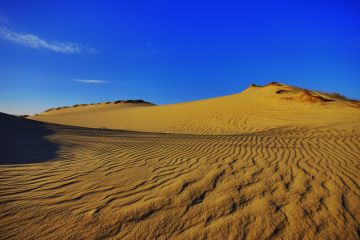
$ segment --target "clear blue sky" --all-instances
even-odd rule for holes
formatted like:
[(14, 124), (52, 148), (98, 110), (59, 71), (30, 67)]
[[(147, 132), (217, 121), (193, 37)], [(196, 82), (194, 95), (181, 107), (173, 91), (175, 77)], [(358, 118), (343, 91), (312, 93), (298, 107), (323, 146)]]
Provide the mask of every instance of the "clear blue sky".
[(50, 107), (124, 99), (142, 99), (159, 104), (173, 103), (207, 98), (240, 92), (251, 83), (264, 84), (274, 80), (311, 89), (341, 93), (349, 97), (360, 99), (360, 0), (320, 1), (132, 1), (63, 1), (32, 1), (0, 0), (0, 111), (11, 113), (35, 113)]

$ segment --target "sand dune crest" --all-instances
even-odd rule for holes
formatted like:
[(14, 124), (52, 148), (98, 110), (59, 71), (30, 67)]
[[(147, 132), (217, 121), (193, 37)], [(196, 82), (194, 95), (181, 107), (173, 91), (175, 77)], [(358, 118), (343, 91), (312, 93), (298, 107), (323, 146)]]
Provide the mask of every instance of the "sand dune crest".
[(303, 89), (274, 82), (263, 87), (252, 85), (241, 93), (222, 97), (191, 102), (156, 106), (148, 104), (104, 104), (46, 112), (30, 118), (46, 122), (83, 127), (115, 129), (148, 132), (154, 132), (192, 134), (234, 134), (248, 132), (257, 132), (281, 127), (294, 126), (299, 127), (341, 125), (351, 125), (360, 120), (359, 102), (347, 100), (338, 96)]

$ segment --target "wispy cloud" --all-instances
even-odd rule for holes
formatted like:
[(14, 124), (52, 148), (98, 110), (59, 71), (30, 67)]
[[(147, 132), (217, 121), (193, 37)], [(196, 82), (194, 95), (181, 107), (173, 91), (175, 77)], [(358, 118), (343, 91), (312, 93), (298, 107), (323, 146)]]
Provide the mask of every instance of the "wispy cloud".
[(109, 81), (99, 80), (91, 80), (79, 79), (75, 79), (75, 81), (83, 83), (93, 84), (97, 84), (110, 83)]
[(40, 49), (47, 49), (58, 53), (69, 54), (92, 54), (96, 53), (96, 49), (85, 47), (79, 44), (75, 43), (67, 42), (53, 41), (49, 41), (41, 38), (33, 34), (24, 34), (12, 31), (6, 27), (0, 26), (0, 38), (17, 43), (33, 48)]

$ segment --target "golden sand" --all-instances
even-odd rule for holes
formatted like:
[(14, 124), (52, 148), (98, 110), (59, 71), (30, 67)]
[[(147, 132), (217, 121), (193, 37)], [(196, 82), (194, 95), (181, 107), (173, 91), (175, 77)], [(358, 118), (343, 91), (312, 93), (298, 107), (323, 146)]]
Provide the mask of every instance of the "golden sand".
[[(7, 136), (1, 136), (0, 189), (0, 239), (222, 239), (359, 239), (360, 225), (360, 131), (359, 127), (360, 113), (358, 103), (332, 98), (328, 96), (287, 86), (273, 84), (265, 87), (252, 87), (239, 94), (207, 100), (172, 105), (154, 106), (103, 104), (91, 107), (50, 111), (31, 118), (48, 122), (87, 127), (135, 130), (139, 132), (72, 127), (36, 122), (0, 114), (2, 130)], [(30, 132), (32, 137), (28, 138), (26, 132)]]
[(222, 97), (198, 101), (175, 104), (156, 106), (140, 104), (102, 104), (94, 106), (71, 108), (46, 112), (30, 118), (41, 121), (74, 126), (128, 130), (134, 131), (197, 134), (228, 134), (256, 132), (281, 127), (295, 126), (302, 127), (323, 126), (327, 127), (343, 125), (356, 125), (360, 119), (360, 103), (339, 100), (335, 100), (329, 97), (322, 97), (320, 93), (307, 91), (289, 86), (277, 84), (271, 84), (264, 87), (250, 87), (241, 93)]

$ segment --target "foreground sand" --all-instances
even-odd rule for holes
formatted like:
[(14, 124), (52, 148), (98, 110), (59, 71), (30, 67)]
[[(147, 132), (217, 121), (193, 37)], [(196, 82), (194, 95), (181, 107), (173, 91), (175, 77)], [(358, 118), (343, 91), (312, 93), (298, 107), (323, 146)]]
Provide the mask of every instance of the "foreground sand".
[[(2, 115), (2, 130), (7, 136), (1, 135), (0, 196), (0, 239), (205, 239), (358, 239), (360, 227), (360, 183), (359, 178), (360, 134), (359, 129), (313, 128), (298, 127), (276, 128), (270, 130), (232, 135), (185, 135), (129, 132), (78, 128), (44, 124)], [(38, 132), (39, 136), (23, 140), (29, 130)], [(30, 147), (25, 147), (27, 141)]]
[[(49, 111), (31, 118), (49, 123), (43, 123), (0, 114), (0, 239), (237, 239), (359, 239), (360, 231), (360, 103), (275, 83), (264, 87), (253, 86), (242, 93), (213, 99), (172, 105), (154, 106), (143, 104), (114, 103), (85, 106)], [(136, 132), (63, 126), (48, 124), (57, 123), (84, 127), (124, 129), (143, 131)]]

